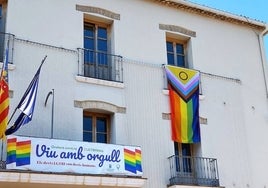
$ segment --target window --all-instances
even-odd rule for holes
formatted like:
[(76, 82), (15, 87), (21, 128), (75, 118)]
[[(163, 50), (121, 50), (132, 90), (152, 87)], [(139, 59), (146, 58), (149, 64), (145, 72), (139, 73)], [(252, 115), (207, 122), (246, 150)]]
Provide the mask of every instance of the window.
[(84, 110), (83, 117), (83, 141), (92, 142), (104, 143), (108, 143), (110, 142), (109, 138), (110, 134), (110, 126), (109, 122), (110, 118), (109, 115), (98, 113), (92, 113), (85, 111)]
[(174, 142), (175, 157), (176, 171), (179, 173), (191, 173), (192, 171), (192, 164), (191, 160), (192, 152), (192, 145), (190, 144), (186, 144), (182, 143)]
[(2, 5), (0, 3), (0, 28), (2, 28), (2, 16), (3, 18), (2, 11)]
[(84, 22), (84, 27), (84, 76), (89, 77), (97, 78), (107, 80), (109, 80), (111, 75), (110, 70), (111, 70), (111, 66), (109, 62), (110, 61), (108, 51), (108, 26), (104, 24), (97, 24), (88, 22)]
[(92, 63), (107, 64), (107, 56), (102, 56), (102, 54), (106, 54), (108, 53), (107, 38), (107, 28), (99, 26), (95, 24), (87, 23), (85, 23), (84, 28), (84, 48), (92, 52), (98, 52), (100, 53), (96, 56), (93, 54), (88, 54), (88, 56), (85, 56), (85, 62), (89, 63), (90, 62)]
[(183, 43), (178, 42), (174, 41), (168, 41), (170, 40), (166, 41), (167, 56), (168, 64), (171, 65), (183, 67), (186, 67), (185, 54), (185, 47)]
[(114, 24), (113, 20), (107, 19), (101, 17), (85, 14), (84, 13), (83, 32), (83, 41), (82, 48), (78, 48), (78, 64), (79, 62), (78, 70), (78, 75), (91, 78), (99, 79), (108, 81), (123, 82), (123, 67), (122, 56), (113, 54), (113, 40), (112, 36), (114, 36), (113, 24)]
[(4, 46), (4, 37), (5, 39), (4, 31), (4, 27), (3, 12), (3, 5), (0, 4), (0, 61), (3, 62), (3, 58)]

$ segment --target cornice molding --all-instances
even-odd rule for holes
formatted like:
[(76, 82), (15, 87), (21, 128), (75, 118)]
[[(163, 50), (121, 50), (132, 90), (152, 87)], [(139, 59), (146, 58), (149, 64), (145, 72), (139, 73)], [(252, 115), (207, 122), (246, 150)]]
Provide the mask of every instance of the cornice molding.
[(227, 12), (221, 11), (203, 6), (191, 3), (191, 2), (180, 1), (170, 0), (150, 0), (158, 3), (163, 5), (179, 9), (185, 11), (189, 12), (208, 17), (227, 22), (245, 26), (259, 30), (263, 30), (267, 29), (265, 23), (249, 19), (246, 17), (238, 16)]

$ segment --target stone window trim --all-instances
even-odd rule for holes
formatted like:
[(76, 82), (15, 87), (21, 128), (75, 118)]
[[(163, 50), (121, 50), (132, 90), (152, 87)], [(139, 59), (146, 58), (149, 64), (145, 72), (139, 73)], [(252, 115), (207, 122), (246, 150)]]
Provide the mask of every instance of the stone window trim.
[[(208, 123), (207, 118), (206, 118), (199, 116), (200, 125), (201, 124), (207, 125)], [(170, 113), (162, 113), (162, 119), (165, 120), (171, 120)]]
[(120, 20), (120, 14), (116, 13), (113, 12), (102, 8), (90, 6), (78, 5), (76, 5), (76, 10), (78, 11), (90, 13), (93, 13), (101, 15), (115, 20)]
[(75, 100), (74, 103), (74, 107), (85, 109), (94, 109), (106, 111), (113, 113), (120, 113), (124, 114), (126, 113), (126, 109), (125, 107), (121, 107), (110, 103), (101, 101), (93, 100), (87, 100), (81, 101)]
[(163, 24), (159, 24), (159, 29), (162, 30), (170, 31), (179, 33), (192, 37), (196, 37), (196, 32), (185, 28), (180, 26), (173, 25)]

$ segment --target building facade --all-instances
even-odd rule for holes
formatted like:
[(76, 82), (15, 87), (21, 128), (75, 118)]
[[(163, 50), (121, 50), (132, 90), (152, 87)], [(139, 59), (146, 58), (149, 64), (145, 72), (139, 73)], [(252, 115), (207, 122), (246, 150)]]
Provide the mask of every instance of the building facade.
[[(51, 143), (52, 147), (45, 149), (36, 144), (37, 157), (43, 154), (48, 158), (57, 157), (53, 150), (59, 149), (56, 144), (66, 147), (92, 144), (101, 151), (107, 148), (118, 148), (124, 152), (129, 148), (142, 152), (138, 163), (136, 151), (136, 166), (141, 163), (142, 169), (134, 175), (123, 172), (113, 173), (94, 171), (84, 171), (77, 167), (64, 170), (60, 166), (55, 170), (50, 163), (43, 169), (36, 168), (37, 164), (31, 169), (10, 168), (6, 162), (9, 155), (6, 141), (2, 140), (1, 154), (0, 187), (142, 187), (147, 188), (224, 187), (228, 188), (239, 187), (264, 188), (268, 186), (267, 169), (268, 150), (265, 144), (268, 140), (266, 136), (268, 119), (268, 95), (266, 58), (264, 52), (263, 38), (267, 31), (267, 25), (260, 21), (180, 0), (73, 0), (57, 1), (15, 0), (1, 0), (1, 62), (5, 61), (5, 52), (8, 48), (8, 63), (10, 108), (9, 113), (11, 117), (42, 60), (46, 57), (40, 73), (38, 91), (32, 120), (12, 135), (7, 137), (7, 140), (14, 138), (31, 140), (32, 147), (35, 143)], [(198, 71), (200, 75), (199, 90), (199, 114), (201, 142), (194, 144), (177, 143), (171, 139), (170, 106), (166, 75), (164, 69), (166, 64)], [(110, 168), (113, 162), (124, 160), (126, 166), (126, 157), (121, 159), (113, 152), (106, 161)], [(68, 158), (79, 161), (84, 151), (77, 151)], [(99, 155), (93, 155), (84, 158), (102, 161)], [(18, 116), (17, 111), (8, 126), (9, 128)]]

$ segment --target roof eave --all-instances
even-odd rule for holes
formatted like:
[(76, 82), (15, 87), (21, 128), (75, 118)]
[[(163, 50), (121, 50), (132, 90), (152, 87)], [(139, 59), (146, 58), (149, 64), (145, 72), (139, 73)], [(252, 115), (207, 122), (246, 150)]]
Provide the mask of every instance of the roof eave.
[(261, 31), (266, 30), (267, 26), (264, 22), (259, 21), (251, 19), (245, 16), (240, 16), (226, 12), (200, 5), (190, 2), (183, 0), (151, 0), (162, 4), (168, 6), (179, 9), (185, 11), (209, 17), (219, 20), (250, 27)]

